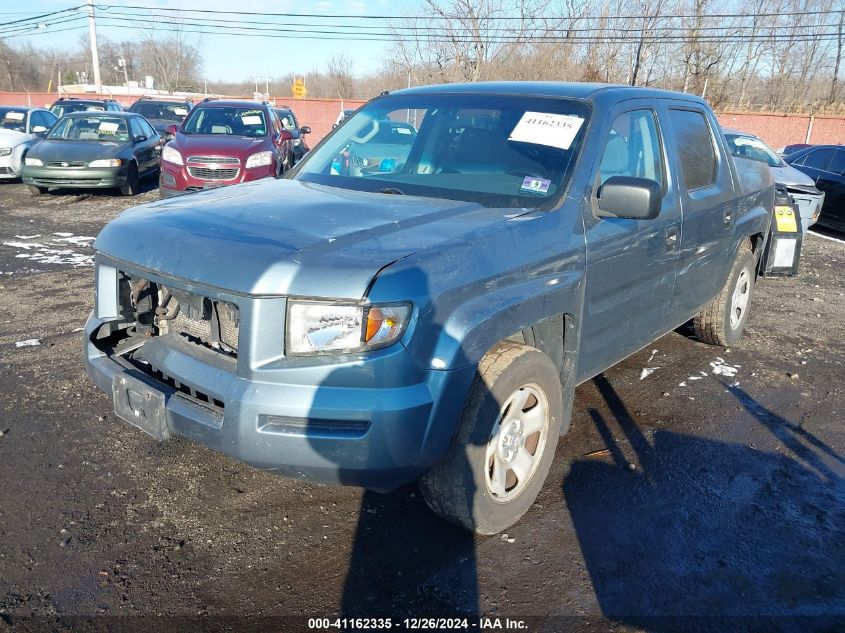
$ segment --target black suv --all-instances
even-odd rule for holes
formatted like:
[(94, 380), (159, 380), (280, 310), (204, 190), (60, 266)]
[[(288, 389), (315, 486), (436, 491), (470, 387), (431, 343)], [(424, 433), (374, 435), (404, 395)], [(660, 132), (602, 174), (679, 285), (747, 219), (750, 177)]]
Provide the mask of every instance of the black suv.
[(97, 111), (120, 112), (125, 110), (120, 103), (113, 99), (94, 100), (71, 98), (59, 98), (50, 108), (51, 112), (58, 117), (74, 112), (85, 111)]
[(180, 125), (193, 107), (193, 103), (185, 99), (158, 99), (143, 97), (130, 106), (128, 111), (139, 114), (152, 124), (157, 131), (163, 134), (167, 126), (173, 124)]

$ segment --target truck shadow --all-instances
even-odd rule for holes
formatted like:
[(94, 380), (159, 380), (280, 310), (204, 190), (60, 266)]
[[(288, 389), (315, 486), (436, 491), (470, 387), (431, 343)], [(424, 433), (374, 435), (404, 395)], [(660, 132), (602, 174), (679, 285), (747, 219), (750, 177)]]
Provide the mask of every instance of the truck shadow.
[[(385, 494), (365, 489), (361, 501), (338, 611), (340, 616), (361, 617), (425, 617), (429, 616), (470, 617), (479, 614), (479, 604), (476, 547), (476, 535), (440, 519), (427, 506), (416, 483), (409, 483), (393, 492)], [(428, 293), (427, 277), (420, 271), (414, 270), (405, 279), (418, 296), (426, 297)], [(334, 451), (325, 449), (316, 432), (311, 438), (311, 448), (325, 459), (337, 462)], [(330, 405), (319, 388), (312, 401), (312, 410), (319, 411)], [(343, 368), (331, 373), (323, 382), (324, 386), (343, 384)], [(343, 483), (354, 483), (354, 476), (347, 474), (342, 464), (338, 464), (337, 478)], [(434, 340), (443, 333), (439, 324), (431, 335)]]
[(752, 417), (782, 442), (787, 454), (767, 453), (747, 446), (659, 430), (647, 437), (604, 375), (593, 379), (610, 413), (607, 417), (594, 407), (588, 411), (607, 447), (608, 460), (584, 459), (574, 462), (563, 483), (563, 492), (602, 614), (612, 621), (650, 631), (735, 630), (783, 631), (842, 630), (845, 625), (845, 483), (828, 462), (842, 464), (844, 459), (814, 435), (759, 405), (747, 392), (735, 388), (730, 390)]

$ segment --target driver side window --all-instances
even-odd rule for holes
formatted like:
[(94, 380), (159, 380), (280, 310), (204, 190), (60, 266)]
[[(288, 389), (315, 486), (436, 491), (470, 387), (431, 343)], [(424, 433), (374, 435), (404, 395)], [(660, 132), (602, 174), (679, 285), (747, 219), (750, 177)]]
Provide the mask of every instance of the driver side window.
[(601, 185), (612, 176), (625, 176), (649, 179), (663, 185), (663, 162), (655, 116), (651, 110), (636, 110), (620, 114), (614, 121), (604, 150), (599, 168)]

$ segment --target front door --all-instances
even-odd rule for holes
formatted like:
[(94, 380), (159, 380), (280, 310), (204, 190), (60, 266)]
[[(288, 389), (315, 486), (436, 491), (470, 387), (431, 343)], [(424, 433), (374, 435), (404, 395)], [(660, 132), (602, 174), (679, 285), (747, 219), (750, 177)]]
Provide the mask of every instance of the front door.
[[(596, 169), (592, 198), (593, 213), (585, 220), (587, 261), (585, 300), (581, 329), (581, 348), (578, 359), (580, 381), (593, 376), (645, 345), (664, 329), (676, 275), (681, 216), (680, 203), (665, 158), (666, 154), (656, 109), (646, 102), (630, 101), (617, 108), (609, 119), (611, 123), (604, 133), (604, 149)], [(662, 186), (663, 195), (660, 213), (656, 219), (643, 220), (597, 217), (596, 213), (601, 184), (612, 176), (629, 176), (654, 180)]]

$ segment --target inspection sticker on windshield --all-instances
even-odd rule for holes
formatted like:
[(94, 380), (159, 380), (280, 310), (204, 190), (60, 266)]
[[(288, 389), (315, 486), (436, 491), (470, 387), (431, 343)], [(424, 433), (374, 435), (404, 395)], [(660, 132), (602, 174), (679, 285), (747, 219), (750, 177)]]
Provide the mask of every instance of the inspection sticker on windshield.
[(576, 116), (533, 112), (525, 112), (510, 134), (508, 140), (556, 147), (564, 150), (569, 148), (583, 122), (582, 118)]
[(527, 191), (535, 193), (544, 194), (548, 192), (551, 182), (550, 180), (528, 176), (529, 177), (525, 177), (520, 188), (521, 191)]
[(102, 133), (112, 133), (112, 134), (116, 133), (119, 127), (118, 123), (113, 122), (101, 121), (99, 125), (98, 131)]

